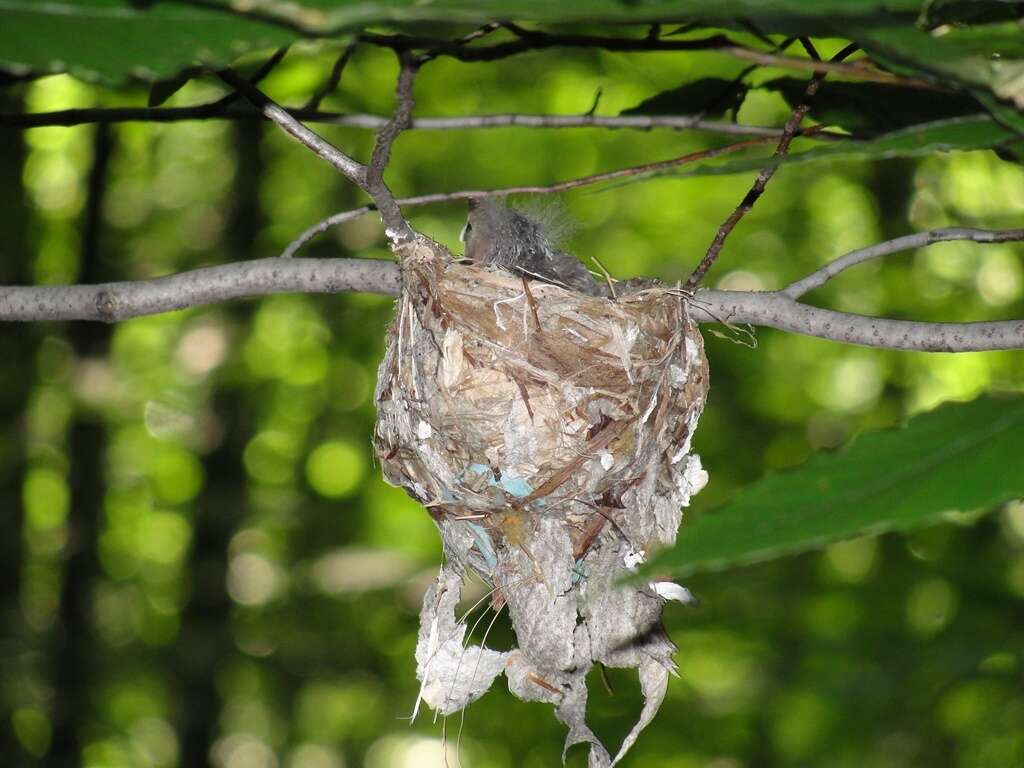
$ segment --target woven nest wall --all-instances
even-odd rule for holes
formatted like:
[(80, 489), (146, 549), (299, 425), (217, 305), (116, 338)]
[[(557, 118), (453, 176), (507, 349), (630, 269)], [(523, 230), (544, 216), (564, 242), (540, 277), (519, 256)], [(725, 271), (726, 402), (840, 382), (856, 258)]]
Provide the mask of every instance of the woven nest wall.
[[(700, 333), (688, 316), (685, 298), (671, 289), (644, 290), (615, 300), (595, 298), (499, 270), (455, 263), (441, 246), (419, 239), (403, 257), (403, 287), (378, 380), (375, 449), (386, 479), (419, 500), (437, 522), (448, 561), (424, 600), (417, 656), (422, 701), (445, 715), (469, 704), (504, 671), (516, 696), (550, 703), (569, 729), (566, 745), (589, 742), (591, 766), (609, 765), (622, 756), (657, 710), (674, 667), (672, 645), (659, 624), (664, 596), (683, 593), (662, 585), (624, 586), (618, 583), (654, 549), (674, 543), (683, 508), (708, 479), (690, 445), (708, 391), (708, 369)], [(585, 724), (586, 675), (593, 663), (638, 669), (647, 704), (614, 761)], [(494, 606), (507, 605), (519, 648), (503, 653), (464, 644), (466, 629), (453, 614), (466, 567), (478, 573), (494, 590)]]

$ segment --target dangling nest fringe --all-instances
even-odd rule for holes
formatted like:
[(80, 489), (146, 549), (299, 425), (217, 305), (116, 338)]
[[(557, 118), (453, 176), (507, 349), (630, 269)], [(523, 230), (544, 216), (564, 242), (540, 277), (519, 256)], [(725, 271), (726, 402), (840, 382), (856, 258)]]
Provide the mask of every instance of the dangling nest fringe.
[[(686, 298), (668, 289), (648, 289), (614, 300), (591, 297), (501, 271), (455, 263), (441, 245), (420, 238), (402, 256), (403, 287), (378, 379), (375, 449), (386, 479), (420, 501), (435, 519), (448, 560), (424, 600), (416, 659), (422, 700), (442, 714), (458, 711), (483, 694), (498, 674), (505, 673), (512, 693), (525, 700), (549, 702), (569, 729), (565, 747), (588, 742), (590, 768), (616, 764), (654, 716), (664, 696), (675, 649), (659, 623), (664, 598), (689, 595), (677, 585), (622, 586), (617, 582), (655, 549), (674, 543), (683, 508), (708, 479), (690, 445), (708, 391), (708, 368), (698, 327), (688, 316)], [(613, 760), (585, 723), (586, 674), (596, 661), (610, 667), (637, 668), (646, 702), (639, 719)], [(495, 590), (495, 604), (507, 603), (519, 647), (506, 653), (462, 645), (467, 626), (457, 623), (454, 613), (466, 567), (474, 570)]]

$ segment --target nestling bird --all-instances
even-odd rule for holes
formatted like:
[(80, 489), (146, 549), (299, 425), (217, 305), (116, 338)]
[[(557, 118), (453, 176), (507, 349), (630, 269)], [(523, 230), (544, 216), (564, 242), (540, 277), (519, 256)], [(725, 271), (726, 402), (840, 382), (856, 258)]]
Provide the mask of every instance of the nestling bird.
[(538, 218), (490, 199), (469, 200), (469, 215), (460, 237), (465, 246), (465, 257), (477, 263), (496, 265), (509, 271), (593, 296), (607, 296), (607, 292), (598, 284), (588, 270), (576, 257), (557, 248)]

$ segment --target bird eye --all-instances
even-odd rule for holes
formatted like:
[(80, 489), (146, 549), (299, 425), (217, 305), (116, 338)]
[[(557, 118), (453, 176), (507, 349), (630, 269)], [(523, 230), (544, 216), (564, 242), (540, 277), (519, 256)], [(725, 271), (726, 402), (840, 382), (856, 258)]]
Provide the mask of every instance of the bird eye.
[(460, 242), (466, 243), (472, 228), (470, 223), (468, 220), (460, 232), (459, 237)]

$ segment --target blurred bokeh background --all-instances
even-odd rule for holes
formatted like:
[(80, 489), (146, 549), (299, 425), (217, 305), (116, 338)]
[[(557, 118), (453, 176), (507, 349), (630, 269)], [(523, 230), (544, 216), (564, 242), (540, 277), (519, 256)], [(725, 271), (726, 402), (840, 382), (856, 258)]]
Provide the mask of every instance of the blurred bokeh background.
[[(440, 546), (430, 518), (400, 491), (385, 486), (371, 458), (372, 392), (392, 303), (386, 297), (281, 295), (119, 323), (10, 325), (0, 329), (0, 764), (134, 768), (332, 768), (504, 767), (557, 765), (564, 733), (549, 708), (515, 701), (500, 683), (461, 718), (408, 720), (417, 693), (413, 658), (418, 602), (440, 563)], [(700, 608), (667, 607), (665, 622), (679, 649), (680, 672), (659, 715), (630, 756), (629, 765), (680, 768), (803, 766), (1024, 766), (1024, 504), (1011, 504), (993, 516), (964, 511), (944, 525), (910, 535), (861, 539), (779, 562), (690, 578)], [(276, 255), (303, 227), (363, 201), (350, 185), (269, 125), (212, 121), (0, 131), (0, 283), (53, 284), (143, 278), (211, 264)], [(712, 479), (688, 514), (698, 515), (756, 478), (949, 399), (1024, 385), (1024, 353), (914, 354), (862, 349), (761, 329), (754, 349), (707, 330), (713, 389), (695, 442)], [(731, 238), (708, 284), (736, 289), (778, 288), (843, 251), (913, 231), (948, 225), (1019, 227), (1024, 216), (1024, 169), (981, 151), (932, 158), (786, 166)], [(417, 115), (511, 112), (583, 113), (602, 90), (599, 112), (613, 114), (687, 78), (735, 75), (743, 65), (720, 55), (541, 52), (493, 64), (431, 63), (417, 82)], [(399, 138), (387, 180), (401, 194), (555, 181), (725, 143), (726, 139), (695, 132), (513, 129), (409, 133)], [(650, 181), (568, 193), (558, 200), (576, 227), (568, 246), (596, 258), (615, 275), (684, 278), (751, 183), (750, 174)], [(811, 297), (826, 306), (861, 313), (936, 320), (1024, 317), (1022, 246), (948, 243), (859, 267)], [(144, 103), (144, 88), (111, 91), (57, 75), (3, 90), (3, 111)], [(396, 66), (387, 52), (359, 49), (324, 108), (387, 114)], [(325, 79), (338, 50), (325, 42), (292, 52), (263, 84), (280, 101), (299, 104)], [(599, 735), (617, 744), (640, 710), (638, 687), (629, 674), (592, 681), (592, 714)], [(379, 222), (367, 216), (319, 238), (304, 255), (387, 258)], [(456, 204), (410, 210), (415, 226), (455, 248), (465, 209)], [(780, 126), (789, 112), (778, 95), (753, 92), (738, 110), (742, 122)], [(373, 138), (366, 131), (324, 128), (325, 135), (365, 158)], [(213, 82), (196, 81), (175, 96), (172, 104), (196, 103), (223, 93)], [(501, 616), (487, 638), (497, 648), (513, 642)], [(580, 748), (568, 764), (586, 764)]]

